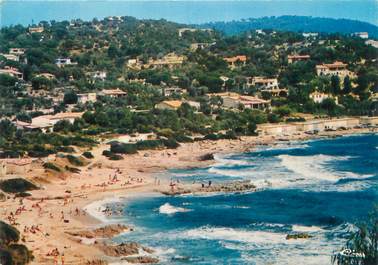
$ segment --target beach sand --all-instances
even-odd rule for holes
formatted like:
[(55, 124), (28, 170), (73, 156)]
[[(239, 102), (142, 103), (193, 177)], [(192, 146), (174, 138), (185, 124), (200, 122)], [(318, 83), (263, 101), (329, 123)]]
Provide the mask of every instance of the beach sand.
[[(42, 162), (35, 162), (29, 171), (22, 177), (32, 180), (37, 180), (42, 185), (42, 189), (31, 192), (32, 196), (24, 199), (21, 206), (19, 199), (8, 198), (5, 202), (0, 202), (0, 219), (8, 222), (7, 217), (11, 212), (15, 213), (19, 207), (24, 206), (24, 210), (20, 214), (15, 216), (18, 229), (24, 242), (33, 252), (35, 259), (31, 264), (53, 264), (53, 257), (46, 255), (56, 247), (62, 255), (64, 252), (65, 264), (97, 264), (87, 262), (99, 259), (104, 260), (109, 260), (100, 249), (92, 244), (95, 239), (80, 240), (65, 232), (88, 230), (103, 226), (106, 218), (100, 210), (103, 200), (116, 200), (120, 197), (131, 195), (135, 196), (139, 193), (153, 192), (158, 189), (169, 187), (169, 180), (161, 180), (159, 187), (155, 182), (156, 174), (171, 168), (185, 168), (205, 166), (215, 162), (213, 160), (199, 161), (200, 156), (211, 153), (233, 153), (251, 150), (257, 145), (267, 145), (282, 141), (304, 140), (306, 139), (369, 132), (369, 129), (351, 129), (346, 131), (323, 132), (318, 135), (308, 135), (301, 133), (290, 136), (276, 138), (271, 136), (243, 137), (239, 140), (229, 140), (205, 141), (181, 144), (178, 149), (142, 151), (134, 155), (125, 155), (123, 160), (111, 161), (102, 155), (102, 151), (108, 149), (109, 145), (101, 144), (91, 150), (94, 156), (89, 165), (80, 168), (82, 173), (54, 174), (43, 169)], [(32, 232), (23, 230), (30, 227), (38, 225), (38, 229)], [(117, 182), (108, 181), (117, 173)], [(16, 175), (8, 175), (7, 178), (12, 178)]]

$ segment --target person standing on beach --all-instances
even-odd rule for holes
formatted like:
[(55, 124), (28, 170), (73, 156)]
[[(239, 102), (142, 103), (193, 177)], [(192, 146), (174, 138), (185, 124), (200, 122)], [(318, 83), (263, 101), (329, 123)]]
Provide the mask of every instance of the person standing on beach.
[(64, 253), (62, 253), (61, 258), (61, 264), (64, 265), (65, 264), (65, 260)]

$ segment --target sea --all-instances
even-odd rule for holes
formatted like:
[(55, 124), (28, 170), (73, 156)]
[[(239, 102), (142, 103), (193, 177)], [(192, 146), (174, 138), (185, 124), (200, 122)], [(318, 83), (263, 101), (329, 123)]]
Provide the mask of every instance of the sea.
[(156, 0), (76, 0), (0, 0), (0, 27), (19, 24), (27, 25), (44, 21), (60, 21), (80, 18), (84, 20), (101, 19), (108, 16), (131, 16), (146, 19), (164, 19), (175, 22), (187, 24), (194, 24), (218, 21), (227, 21), (268, 16), (294, 15), (320, 17), (344, 18), (363, 21), (378, 25), (378, 2), (374, 0), (170, 0), (166, 1)]
[[(239, 180), (249, 180), (259, 188), (257, 192), (221, 193), (196, 195), (168, 196), (149, 194), (120, 198), (115, 202), (109, 201), (102, 204), (116, 209), (123, 208), (123, 214), (111, 217), (104, 217), (104, 221), (122, 223), (134, 227), (134, 231), (123, 234), (114, 238), (115, 242), (135, 241), (156, 250), (153, 255), (158, 256), (161, 264), (197, 264), (204, 265), (233, 264), (299, 264), (316, 265), (331, 264), (331, 256), (335, 251), (339, 251), (348, 238), (350, 232), (356, 229), (354, 224), (366, 221), (368, 214), (378, 202), (378, 134), (363, 134), (342, 137), (293, 142), (281, 142), (272, 146), (259, 146), (250, 152), (216, 156), (215, 164), (204, 168), (176, 169), (157, 175), (157, 177), (192, 183), (218, 183)], [(306, 233), (313, 237), (306, 239), (286, 239), (287, 234)]]

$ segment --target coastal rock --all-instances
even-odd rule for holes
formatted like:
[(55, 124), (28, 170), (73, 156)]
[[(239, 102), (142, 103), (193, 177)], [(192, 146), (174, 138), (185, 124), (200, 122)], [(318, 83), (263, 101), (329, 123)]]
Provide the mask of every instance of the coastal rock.
[(142, 250), (150, 254), (154, 252), (153, 250), (143, 246), (138, 243), (134, 242), (128, 242), (126, 243), (122, 243), (118, 245), (101, 245), (100, 248), (106, 255), (114, 257), (121, 257), (139, 254), (139, 250)]
[(209, 153), (205, 154), (201, 156), (200, 156), (198, 160), (201, 161), (205, 161), (214, 160), (214, 154), (212, 153)]
[(158, 263), (159, 261), (160, 260), (154, 257), (146, 256), (139, 256), (137, 257), (129, 257), (123, 258), (120, 260), (124, 260), (128, 262), (129, 263), (146, 264)]
[(111, 238), (117, 235), (126, 231), (130, 230), (127, 226), (119, 224), (112, 224), (114, 225), (109, 225), (91, 230), (87, 231), (67, 232), (69, 234), (73, 236), (89, 238), (94, 238), (98, 237), (101, 238)]
[(162, 194), (167, 195), (177, 195), (193, 193), (203, 193), (226, 192), (230, 193), (231, 192), (235, 192), (252, 191), (256, 190), (256, 186), (249, 181), (239, 181), (235, 182), (232, 182), (221, 184), (205, 185), (201, 184), (201, 186), (192, 186), (184, 187), (186, 186), (181, 187), (179, 186), (174, 188), (174, 189), (163, 191), (161, 191)]
[(288, 234), (286, 237), (287, 240), (294, 239), (305, 239), (312, 238), (313, 236), (306, 233), (298, 233), (296, 234)]

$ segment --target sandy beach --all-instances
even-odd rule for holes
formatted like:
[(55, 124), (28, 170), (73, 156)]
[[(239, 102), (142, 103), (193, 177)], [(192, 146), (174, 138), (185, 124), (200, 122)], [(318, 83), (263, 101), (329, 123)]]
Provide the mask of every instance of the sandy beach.
[[(265, 136), (249, 137), (243, 137), (238, 140), (205, 141), (182, 144), (178, 149), (142, 151), (134, 155), (125, 155), (123, 160), (111, 161), (102, 155), (102, 151), (108, 149), (108, 145), (100, 144), (91, 151), (94, 157), (87, 166), (81, 167), (81, 173), (54, 173), (42, 167), (42, 162), (34, 162), (30, 170), (23, 177), (41, 185), (42, 189), (31, 192), (32, 196), (22, 199), (10, 197), (4, 202), (0, 202), (0, 218), (8, 222), (13, 222), (20, 232), (22, 240), (33, 252), (35, 258), (32, 264), (54, 264), (53, 257), (48, 253), (57, 248), (61, 257), (64, 253), (65, 264), (103, 264), (115, 260), (106, 256), (102, 249), (92, 244), (96, 239), (82, 239), (72, 235), (73, 232), (91, 230), (104, 226), (103, 222), (107, 219), (101, 208), (104, 201), (113, 201), (122, 196), (136, 196), (140, 193), (152, 192), (169, 187), (169, 180), (157, 179), (156, 174), (171, 168), (185, 168), (205, 166), (215, 162), (213, 160), (201, 161), (200, 157), (206, 154), (221, 154), (241, 152), (251, 150), (258, 145), (273, 145), (278, 142), (301, 140), (322, 137), (331, 137), (349, 134), (366, 133), (373, 131), (369, 129), (349, 129), (351, 130), (322, 132), (317, 135), (307, 135), (303, 133), (282, 137)], [(17, 210), (18, 214), (14, 215), (14, 221), (8, 218), (11, 212), (15, 213)], [(59, 158), (52, 157), (51, 159), (59, 163)], [(13, 178), (17, 175), (8, 175), (7, 178)], [(96, 218), (90, 214), (95, 214)]]

